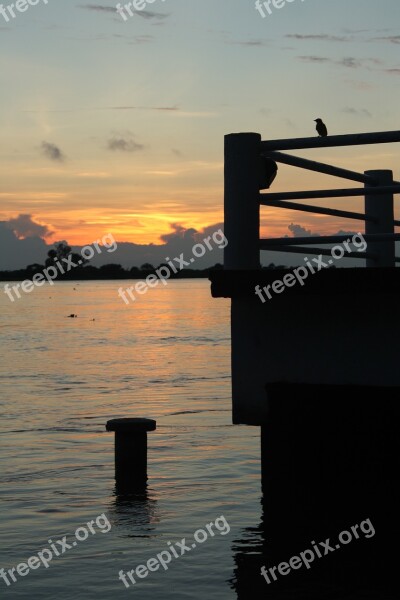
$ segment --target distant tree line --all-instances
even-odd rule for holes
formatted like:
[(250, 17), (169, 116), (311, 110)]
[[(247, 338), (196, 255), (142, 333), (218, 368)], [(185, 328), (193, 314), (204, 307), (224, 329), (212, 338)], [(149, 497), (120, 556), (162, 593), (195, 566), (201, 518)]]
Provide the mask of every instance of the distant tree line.
[[(149, 263), (145, 263), (138, 267), (134, 266), (130, 268), (126, 269), (119, 264), (112, 263), (97, 267), (90, 265), (89, 261), (77, 253), (73, 253), (71, 247), (63, 243), (58, 243), (54, 249), (49, 250), (44, 265), (36, 263), (30, 264), (25, 269), (0, 271), (0, 280), (7, 281), (18, 281), (32, 278), (35, 274), (42, 273), (48, 267), (55, 266), (59, 273), (57, 279), (62, 280), (82, 280), (123, 279), (139, 279), (146, 278), (149, 274), (153, 273), (163, 265), (167, 266), (165, 262), (155, 267)], [(222, 269), (223, 265), (218, 263), (211, 267), (206, 269), (182, 269), (175, 274), (171, 273), (171, 279), (194, 278), (208, 278), (210, 270)], [(63, 275), (57, 265), (57, 264), (62, 266), (66, 271)]]

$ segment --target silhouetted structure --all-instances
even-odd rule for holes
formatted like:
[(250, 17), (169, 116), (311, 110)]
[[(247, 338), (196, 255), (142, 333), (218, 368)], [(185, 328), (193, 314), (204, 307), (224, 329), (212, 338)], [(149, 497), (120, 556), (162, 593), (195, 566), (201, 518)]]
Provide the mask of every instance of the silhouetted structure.
[(151, 419), (139, 418), (120, 418), (109, 420), (106, 425), (106, 431), (115, 431), (115, 474), (117, 493), (120, 494), (139, 491), (145, 488), (147, 481), (147, 432), (156, 430), (156, 421)]
[[(400, 237), (394, 233), (393, 194), (400, 191), (390, 171), (368, 171), (362, 174), (277, 152), (283, 150), (400, 141), (400, 131), (390, 132), (262, 142), (259, 134), (233, 134), (225, 137), (225, 234), (229, 242), (225, 250), (224, 270), (211, 273), (213, 297), (231, 297), (233, 423), (261, 426), (262, 487), (264, 512), (259, 555), (237, 552), (236, 588), (239, 599), (247, 599), (249, 587), (253, 598), (321, 600), (392, 599), (397, 594), (395, 540), (400, 531), (396, 515), (398, 509), (399, 437), (397, 433), (400, 411), (398, 396), (400, 390), (399, 349), (396, 341), (400, 333), (398, 310), (400, 291), (400, 272), (395, 267), (394, 241)], [(257, 285), (264, 289), (290, 274), (290, 270), (260, 270), (260, 250), (276, 250), (300, 253), (330, 254), (330, 250), (319, 245), (343, 243), (349, 236), (331, 236), (259, 240), (259, 213), (261, 204), (366, 221), (365, 239), (372, 248), (354, 255), (367, 261), (367, 269), (327, 269), (278, 293), (263, 304), (255, 291)], [(271, 193), (259, 193), (259, 155), (302, 168), (363, 182), (363, 189)], [(329, 538), (336, 541), (332, 551), (315, 561), (309, 569), (294, 570), (267, 584), (260, 572), (261, 566), (273, 567)], [(365, 195), (365, 214), (287, 202), (293, 199), (348, 196)], [(351, 528), (369, 518), (376, 533), (369, 539), (357, 539)], [(339, 533), (351, 530), (353, 541), (336, 546)]]

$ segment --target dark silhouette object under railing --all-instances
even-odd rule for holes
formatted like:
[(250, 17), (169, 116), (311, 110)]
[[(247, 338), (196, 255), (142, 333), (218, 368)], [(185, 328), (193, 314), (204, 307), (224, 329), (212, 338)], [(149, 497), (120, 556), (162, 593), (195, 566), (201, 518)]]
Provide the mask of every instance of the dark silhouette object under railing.
[(120, 418), (109, 420), (106, 425), (106, 431), (115, 431), (115, 474), (117, 493), (134, 493), (146, 488), (147, 481), (147, 432), (156, 430), (156, 421), (151, 419), (141, 418)]

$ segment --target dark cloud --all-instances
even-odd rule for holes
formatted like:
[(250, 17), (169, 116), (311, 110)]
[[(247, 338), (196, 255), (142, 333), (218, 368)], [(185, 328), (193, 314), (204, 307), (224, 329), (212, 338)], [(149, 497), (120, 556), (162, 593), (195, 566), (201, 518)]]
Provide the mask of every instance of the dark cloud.
[(351, 107), (346, 107), (342, 109), (341, 108), (341, 112), (351, 115), (356, 116), (361, 116), (365, 117), (372, 118), (372, 114), (366, 109), (359, 109)]
[(153, 11), (143, 10), (139, 11), (136, 11), (135, 14), (145, 19), (152, 20), (152, 19), (159, 20), (163, 20), (169, 17), (170, 15), (166, 13), (161, 13)]
[(341, 42), (347, 42), (352, 41), (353, 38), (348, 36), (337, 36), (325, 34), (310, 34), (306, 35), (298, 34), (288, 34), (284, 37), (291, 39), (294, 39), (304, 41), (318, 41)]
[[(299, 224), (292, 223), (288, 226), (288, 230), (293, 234), (293, 237), (319, 237), (322, 235), (326, 235), (317, 232), (313, 232)], [(336, 232), (329, 235), (339, 236), (342, 235), (352, 236), (357, 234), (357, 231), (340, 230)], [(290, 236), (285, 236), (288, 237)]]
[(150, 107), (140, 106), (132, 106), (126, 105), (128, 106), (122, 106), (106, 107), (103, 109), (95, 109), (98, 110), (142, 110), (162, 112), (176, 112), (180, 111), (180, 107), (174, 106), (169, 107), (167, 106), (154, 107), (148, 106)]
[(346, 57), (336, 62), (340, 65), (349, 68), (358, 68), (362, 67), (363, 63), (362, 61), (353, 57)]
[(226, 41), (225, 43), (229, 45), (237, 45), (251, 47), (264, 47), (269, 45), (269, 41), (265, 40), (256, 39), (254, 40), (232, 41)]
[[(106, 110), (141, 110), (146, 111), (169, 112), (176, 112), (181, 111), (180, 107), (176, 106), (142, 106), (126, 105), (124, 106), (117, 106), (95, 107), (86, 108), (64, 109), (47, 109), (46, 112), (49, 113), (85, 112), (89, 112)], [(24, 110), (21, 112), (28, 113), (42, 113), (42, 110), (30, 109), (28, 110)]]
[(383, 41), (388, 42), (392, 44), (396, 44), (396, 45), (400, 44), (400, 35), (389, 35), (391, 36), (386, 36), (373, 38), (373, 41)]
[(306, 237), (308, 236), (313, 237), (321, 235), (317, 233), (312, 233), (311, 230), (307, 230), (302, 226), (298, 224), (295, 224), (291, 223), (288, 227), (289, 231), (293, 234), (293, 237)]
[(108, 149), (112, 151), (130, 152), (130, 153), (144, 150), (144, 145), (137, 143), (134, 139), (134, 135), (128, 132), (124, 134), (116, 134), (108, 140), (107, 145)]
[(350, 235), (352, 236), (357, 234), (361, 232), (357, 231), (353, 231), (343, 230), (339, 230), (339, 231), (331, 235), (345, 235), (349, 236)]
[(43, 141), (41, 146), (43, 154), (48, 158), (53, 161), (60, 162), (64, 162), (65, 158), (60, 148), (55, 145), (55, 144), (44, 141)]
[(322, 63), (331, 62), (331, 60), (325, 57), (316, 56), (310, 55), (312, 56), (299, 56), (298, 59), (304, 61), (304, 62), (317, 63)]
[(48, 226), (35, 222), (31, 214), (20, 214), (16, 217), (5, 222), (6, 227), (15, 233), (18, 238), (39, 237), (43, 239), (52, 235), (53, 231), (50, 230)]
[(350, 69), (358, 69), (363, 68), (368, 70), (372, 70), (375, 67), (381, 66), (383, 64), (380, 60), (373, 58), (369, 58), (361, 59), (354, 57), (344, 57), (338, 60), (332, 59), (332, 58), (314, 55), (304, 55), (296, 57), (300, 60), (304, 62), (315, 63), (329, 63), (333, 65), (338, 65)]
[[(223, 250), (221, 246), (221, 234), (216, 235), (216, 242), (211, 236), (223, 228), (222, 224), (211, 225), (199, 231), (194, 228), (186, 228), (178, 223), (169, 225), (172, 231), (160, 237), (161, 243), (139, 244), (128, 242), (122, 242), (117, 239), (117, 247), (114, 252), (109, 252), (105, 249), (101, 254), (97, 254), (91, 261), (92, 265), (97, 267), (105, 264), (114, 263), (120, 264), (125, 268), (138, 267), (147, 262), (156, 266), (169, 260), (180, 257), (182, 253), (187, 261), (193, 256), (192, 249), (195, 243), (201, 243), (204, 238), (210, 236), (212, 249), (208, 249), (203, 258), (196, 258), (192, 268), (201, 269), (223, 262)], [(19, 239), (16, 234), (10, 227), (9, 222), (0, 222), (0, 270), (10, 270), (24, 268), (29, 264), (36, 263), (43, 264), (47, 256), (47, 252), (53, 247), (38, 236), (24, 239)], [(79, 253), (83, 246), (72, 246), (73, 252)], [(86, 244), (91, 245), (92, 240), (88, 239)]]
[[(174, 223), (169, 225), (172, 231), (160, 236), (161, 243), (139, 244), (128, 242), (118, 242), (118, 249), (112, 254), (103, 253), (100, 255), (96, 255), (91, 262), (94, 266), (99, 266), (110, 262), (120, 264), (126, 268), (134, 266), (139, 266), (147, 262), (155, 266), (178, 257), (183, 253), (184, 257), (188, 260), (193, 256), (192, 251), (194, 244), (199, 243), (207, 236), (211, 236), (220, 229), (224, 227), (220, 224), (211, 225), (200, 231), (193, 228), (188, 228), (178, 223)], [(212, 250), (207, 250), (206, 254), (201, 258), (197, 258), (193, 264), (193, 268), (198, 269), (206, 268), (215, 264), (223, 262), (223, 250), (217, 246), (218, 245), (211, 240)], [(220, 236), (218, 236), (219, 243), (221, 241)], [(79, 247), (73, 249), (79, 251)]]
[(327, 57), (324, 57), (312, 55), (310, 56), (299, 56), (298, 58), (304, 62), (319, 63), (328, 63), (335, 64), (349, 68), (354, 68), (362, 66), (362, 61), (352, 57), (345, 57), (337, 61)]
[(9, 226), (9, 221), (0, 223), (0, 270), (13, 270), (23, 268), (29, 264), (36, 263), (43, 264), (46, 258), (49, 247), (41, 237), (28, 237), (24, 239), (19, 239)]
[[(210, 242), (212, 249), (207, 251), (203, 257), (195, 259), (192, 268), (199, 269), (207, 268), (217, 263), (223, 263), (223, 249), (218, 247), (221, 243), (221, 233), (215, 238), (218, 242), (214, 242), (213, 234), (223, 229), (223, 224), (219, 223), (208, 226), (199, 231), (194, 228), (187, 228), (178, 223), (174, 223), (170, 225), (171, 231), (159, 237), (162, 243), (138, 244), (130, 242), (122, 242), (117, 239), (117, 249), (113, 252), (108, 252), (105, 248), (101, 254), (95, 254), (90, 264), (98, 267), (109, 263), (120, 264), (125, 268), (138, 267), (147, 262), (155, 266), (183, 255), (184, 260), (189, 260), (193, 256), (192, 249), (194, 245), (211, 236)], [(43, 264), (52, 245), (48, 244), (40, 237), (27, 237), (23, 239), (19, 239), (14, 231), (10, 230), (10, 222), (0, 222), (0, 270), (11, 270), (23, 268), (29, 264), (36, 263)], [(302, 255), (275, 251), (263, 251), (261, 254), (262, 264), (267, 265), (272, 262), (276, 265), (296, 266), (303, 263)], [(313, 233), (302, 225), (292, 223), (288, 228), (292, 237), (321, 236), (318, 232)], [(341, 266), (360, 266), (360, 262), (352, 259), (346, 259)], [(331, 235), (341, 235), (352, 236), (357, 232), (341, 230)], [(83, 246), (72, 246), (73, 252), (79, 253)], [(32, 230), (32, 233), (40, 233), (40, 230)], [(93, 240), (87, 239), (88, 246)], [(98, 238), (105, 233), (100, 231)]]
[[(151, 20), (162, 21), (171, 16), (167, 13), (160, 13), (155, 11), (143, 10), (132, 10), (135, 16), (141, 17), (147, 20)], [(117, 13), (116, 6), (106, 6), (98, 4), (87, 4), (85, 5), (80, 5), (79, 8), (94, 11), (106, 13), (113, 13), (115, 16)]]
[(116, 14), (116, 7), (114, 6), (106, 6), (94, 4), (89, 4), (87, 5), (80, 5), (79, 8), (81, 8), (94, 11), (112, 13)]
[(164, 243), (170, 243), (174, 241), (178, 241), (188, 239), (194, 240), (197, 232), (195, 229), (191, 228), (188, 229), (181, 225), (173, 222), (170, 226), (173, 230), (173, 232), (168, 234), (161, 235), (160, 238)]

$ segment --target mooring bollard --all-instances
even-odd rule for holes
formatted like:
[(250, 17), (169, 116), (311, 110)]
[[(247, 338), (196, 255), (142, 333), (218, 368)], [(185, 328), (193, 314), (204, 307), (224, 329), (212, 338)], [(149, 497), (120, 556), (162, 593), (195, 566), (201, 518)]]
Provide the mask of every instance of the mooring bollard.
[(106, 425), (106, 431), (115, 431), (115, 477), (117, 486), (122, 487), (126, 490), (138, 488), (145, 486), (147, 481), (147, 432), (156, 430), (156, 421), (151, 419), (143, 418), (120, 418), (109, 420)]

